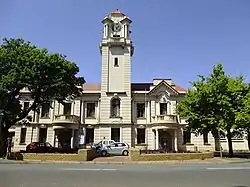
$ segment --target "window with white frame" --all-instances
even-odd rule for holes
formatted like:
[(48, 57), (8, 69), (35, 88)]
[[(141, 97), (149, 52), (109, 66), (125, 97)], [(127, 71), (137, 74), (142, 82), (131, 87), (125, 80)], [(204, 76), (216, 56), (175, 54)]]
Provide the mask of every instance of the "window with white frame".
[(111, 117), (120, 117), (120, 99), (116, 98), (113, 98), (111, 101)]
[(42, 106), (41, 113), (41, 117), (45, 118), (49, 118), (50, 104), (51, 103), (43, 103)]
[(30, 108), (29, 107), (30, 102), (29, 101), (25, 101), (23, 106), (23, 110), (26, 111)]
[(64, 103), (64, 112), (63, 110), (64, 113), (62, 114), (69, 115), (71, 114), (71, 103)]
[(160, 115), (167, 115), (167, 111), (168, 103), (160, 103)]
[(20, 137), (20, 144), (25, 144), (26, 140), (26, 136), (27, 128), (21, 128)]
[(95, 103), (93, 102), (91, 103), (87, 103), (87, 105), (86, 109), (87, 109), (86, 113), (86, 117), (89, 118), (95, 118)]
[(137, 110), (137, 118), (145, 118), (145, 103), (138, 103), (136, 104)]

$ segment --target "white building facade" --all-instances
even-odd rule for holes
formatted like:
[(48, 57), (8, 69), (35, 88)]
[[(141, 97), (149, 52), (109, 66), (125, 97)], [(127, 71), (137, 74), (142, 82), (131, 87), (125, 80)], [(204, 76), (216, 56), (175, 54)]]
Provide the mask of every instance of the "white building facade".
[[(102, 58), (102, 72), (100, 84), (84, 84), (82, 96), (63, 105), (55, 101), (51, 101), (51, 108), (45, 103), (41, 107), (39, 112), (29, 112), (32, 119), (29, 125), (18, 126), (14, 126), (9, 130), (14, 144), (13, 151), (24, 150), (27, 145), (32, 142), (48, 142), (52, 145), (58, 147), (62, 146), (79, 147), (79, 146), (98, 142), (104, 139), (125, 142), (133, 147), (139, 145), (147, 145), (148, 149), (159, 149), (164, 147), (170, 151), (214, 151), (219, 144), (211, 134), (200, 136), (196, 136), (183, 130), (186, 124), (184, 119), (180, 119), (175, 110), (178, 103), (186, 94), (186, 90), (169, 79), (155, 79), (150, 83), (131, 83), (131, 61), (134, 51), (134, 47), (130, 35), (130, 25), (132, 21), (125, 15), (118, 10), (109, 14), (102, 22), (104, 27), (103, 34), (100, 44), (100, 50)], [(244, 135), (238, 133), (233, 143), (234, 149), (246, 150), (248, 147), (247, 141)], [(32, 104), (28, 91), (23, 90), (22, 104), (24, 108)], [(221, 145), (224, 150), (227, 150), (227, 141), (221, 137), (222, 140)]]

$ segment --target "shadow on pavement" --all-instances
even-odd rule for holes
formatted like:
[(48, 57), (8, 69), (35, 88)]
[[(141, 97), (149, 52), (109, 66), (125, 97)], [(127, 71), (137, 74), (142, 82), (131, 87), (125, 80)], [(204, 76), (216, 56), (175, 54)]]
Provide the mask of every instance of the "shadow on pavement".
[[(241, 152), (243, 153), (239, 152), (235, 152), (233, 158), (241, 158), (250, 159), (250, 152)], [(223, 157), (229, 157), (229, 153), (228, 152), (224, 152), (222, 153)], [(216, 157), (220, 157), (220, 152), (214, 152), (214, 156)], [(241, 187), (240, 185), (239, 187)]]

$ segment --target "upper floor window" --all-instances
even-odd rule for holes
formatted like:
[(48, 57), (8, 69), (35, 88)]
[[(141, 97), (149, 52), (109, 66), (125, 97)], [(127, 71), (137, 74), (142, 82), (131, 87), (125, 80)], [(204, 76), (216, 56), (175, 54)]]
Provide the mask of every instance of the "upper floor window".
[(111, 117), (120, 117), (120, 99), (116, 98), (115, 98), (111, 100)]
[(64, 106), (64, 114), (69, 115), (71, 114), (71, 103), (65, 103)]
[(145, 103), (137, 103), (137, 118), (145, 118)]
[(44, 103), (42, 104), (41, 117), (48, 118), (49, 116), (50, 104), (48, 103)]
[(23, 110), (26, 111), (29, 109), (29, 102), (27, 101), (24, 102)]
[(166, 103), (160, 103), (160, 115), (167, 115), (167, 108), (168, 104)]
[(115, 57), (114, 60), (114, 66), (117, 67), (119, 66), (118, 59), (118, 57)]
[(95, 118), (95, 103), (87, 103), (87, 112), (86, 117), (89, 118)]

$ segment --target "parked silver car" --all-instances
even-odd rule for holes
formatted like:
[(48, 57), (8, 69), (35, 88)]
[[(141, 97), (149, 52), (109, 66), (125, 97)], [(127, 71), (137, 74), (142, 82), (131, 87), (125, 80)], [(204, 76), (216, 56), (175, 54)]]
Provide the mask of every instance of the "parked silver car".
[(100, 149), (100, 152), (101, 156), (114, 155), (119, 155), (128, 156), (129, 152), (129, 145), (125, 143), (117, 142), (111, 144), (110, 145), (104, 146)]

